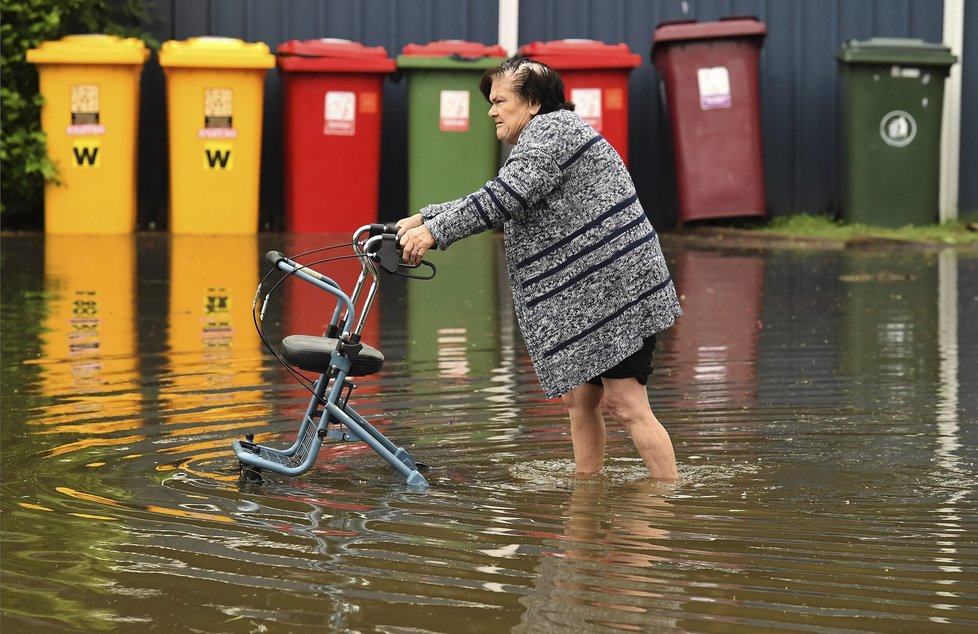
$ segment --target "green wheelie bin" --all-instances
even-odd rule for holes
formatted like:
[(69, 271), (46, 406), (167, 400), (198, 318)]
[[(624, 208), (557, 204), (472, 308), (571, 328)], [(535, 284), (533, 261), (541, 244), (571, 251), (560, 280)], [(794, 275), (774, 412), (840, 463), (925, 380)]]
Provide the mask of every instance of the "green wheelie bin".
[(937, 219), (940, 160), (940, 145), (944, 83), (956, 59), (947, 47), (915, 39), (893, 38), (873, 38), (865, 41), (850, 41), (843, 44), (838, 53), (842, 83), (842, 146), (841, 203), (843, 219), (848, 222), (892, 227), (931, 224)]
[(499, 148), (492, 120), (487, 116), (489, 105), (478, 89), (479, 79), (484, 71), (503, 62), (506, 57), (503, 48), (462, 41), (450, 40), (421, 45), (408, 44), (397, 58), (397, 65), (407, 79), (408, 105), (408, 214), (416, 213), (423, 206), (453, 199), (474, 191), (495, 175), (498, 166)]
[[(497, 174), (500, 148), (492, 121), (488, 115), (489, 105), (477, 87), (484, 71), (505, 61), (507, 53), (500, 47), (450, 39), (424, 45), (408, 44), (397, 58), (397, 65), (408, 83), (408, 215), (416, 213), (425, 205), (453, 200), (477, 190)], [(425, 256), (438, 266), (438, 275), (431, 282), (408, 284), (410, 344), (408, 354), (412, 371), (462, 379), (469, 374), (485, 376), (498, 360), (497, 264), (494, 232), (485, 232), (443, 252), (430, 252)]]

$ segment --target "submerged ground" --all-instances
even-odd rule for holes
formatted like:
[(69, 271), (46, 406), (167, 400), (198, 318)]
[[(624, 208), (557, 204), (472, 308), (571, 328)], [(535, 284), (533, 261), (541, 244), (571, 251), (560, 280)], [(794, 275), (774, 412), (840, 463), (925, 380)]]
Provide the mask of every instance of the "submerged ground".
[[(675, 484), (650, 482), (622, 430), (612, 428), (606, 474), (590, 481), (574, 479), (569, 437), (559, 403), (543, 399), (515, 327), (496, 237), (478, 238), (435, 256), (440, 272), (433, 282), (386, 279), (364, 333), (388, 357), (381, 373), (360, 380), (353, 401), (380, 429), (430, 465), (428, 492), (409, 491), (391, 469), (361, 444), (326, 445), (314, 469), (293, 481), (280, 476), (260, 487), (240, 487), (230, 441), (253, 431), (265, 442), (290, 442), (308, 396), (261, 346), (250, 311), (267, 248), (295, 252), (343, 240), (343, 236), (182, 237), (148, 234), (135, 237), (2, 236), (2, 516), (0, 627), (6, 632), (70, 629), (130, 631), (591, 632), (636, 631), (973, 631), (978, 625), (978, 328), (978, 254), (973, 249), (807, 248), (662, 237), (687, 315), (659, 340), (650, 392), (654, 408), (672, 435), (681, 469)], [(273, 341), (288, 333), (318, 333), (330, 315), (316, 294), (289, 282), (275, 291), (263, 325)], [(354, 260), (336, 260), (321, 267), (347, 286), (358, 268)]]

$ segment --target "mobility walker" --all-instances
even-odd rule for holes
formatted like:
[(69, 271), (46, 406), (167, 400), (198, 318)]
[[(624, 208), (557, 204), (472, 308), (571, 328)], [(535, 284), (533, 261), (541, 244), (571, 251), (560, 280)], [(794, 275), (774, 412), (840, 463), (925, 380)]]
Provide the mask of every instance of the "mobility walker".
[[(289, 448), (279, 449), (255, 443), (253, 434), (246, 435), (246, 439), (233, 441), (232, 446), (240, 465), (241, 482), (251, 484), (261, 484), (263, 470), (295, 477), (308, 470), (315, 461), (320, 447), (327, 438), (340, 441), (363, 441), (404, 477), (408, 485), (425, 489), (429, 484), (421, 473), (428, 465), (415, 461), (406, 450), (394, 444), (357, 412), (349, 402), (355, 386), (349, 378), (377, 373), (383, 366), (384, 358), (381, 351), (362, 342), (361, 333), (377, 291), (379, 273), (395, 274), (414, 279), (431, 279), (435, 273), (435, 266), (426, 260), (414, 266), (402, 262), (395, 225), (371, 224), (355, 230), (352, 241), (353, 256), (360, 260), (361, 270), (351, 294), (346, 294), (335, 281), (309, 267), (337, 258), (327, 258), (304, 265), (296, 260), (310, 254), (345, 245), (335, 245), (290, 258), (276, 251), (267, 252), (266, 259), (273, 267), (259, 285), (253, 308), (256, 328), (266, 346), (311, 393), (309, 404), (299, 426), (296, 439)], [(283, 337), (280, 353), (270, 344), (261, 326), (271, 293), (288, 277), (295, 277), (336, 297), (336, 306), (324, 336), (294, 335)], [(262, 300), (263, 284), (276, 270), (284, 273)], [(416, 275), (409, 271), (423, 265), (430, 269), (430, 275)], [(318, 378), (312, 384), (299, 370), (318, 373)]]

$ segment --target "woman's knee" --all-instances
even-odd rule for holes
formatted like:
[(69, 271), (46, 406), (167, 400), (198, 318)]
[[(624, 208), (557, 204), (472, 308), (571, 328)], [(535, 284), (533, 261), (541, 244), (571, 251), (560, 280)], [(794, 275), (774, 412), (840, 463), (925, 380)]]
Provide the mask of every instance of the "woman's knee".
[(610, 415), (618, 422), (626, 426), (637, 420), (643, 420), (652, 412), (645, 387), (633, 379), (620, 379), (623, 383), (606, 384), (604, 403)]
[(596, 409), (600, 406), (603, 395), (603, 388), (594, 385), (586, 383), (577, 387), (561, 396), (562, 401), (565, 407), (569, 410), (585, 409), (586, 410)]

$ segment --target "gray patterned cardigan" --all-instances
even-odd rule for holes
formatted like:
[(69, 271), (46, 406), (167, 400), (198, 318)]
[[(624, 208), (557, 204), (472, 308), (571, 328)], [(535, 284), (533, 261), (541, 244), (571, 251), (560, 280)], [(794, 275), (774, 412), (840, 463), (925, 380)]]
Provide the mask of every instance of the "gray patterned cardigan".
[(643, 339), (669, 327), (682, 312), (657, 236), (643, 210), (626, 167), (613, 147), (572, 111), (564, 110), (536, 116), (526, 125), (499, 175), (475, 193), (453, 201), (424, 207), (421, 211), (424, 222), (441, 249), (460, 239), (502, 225), (507, 262), (517, 318), (536, 373), (548, 398), (558, 396), (611, 368), (640, 348)]

